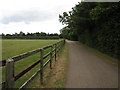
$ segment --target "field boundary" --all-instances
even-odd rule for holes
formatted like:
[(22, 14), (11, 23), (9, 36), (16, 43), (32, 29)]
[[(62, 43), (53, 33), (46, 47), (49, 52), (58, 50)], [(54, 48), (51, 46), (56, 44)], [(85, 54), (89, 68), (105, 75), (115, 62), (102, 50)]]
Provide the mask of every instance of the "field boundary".
[[(52, 60), (55, 56), (55, 62), (56, 60), (56, 54), (60, 51), (61, 47), (65, 44), (65, 40), (61, 40), (61, 41), (56, 43), (42, 48), (36, 49), (36, 50), (25, 53), (11, 58), (6, 60), (1, 61), (0, 63), (0, 67), (5, 66), (6, 66), (6, 75), (5, 77), (6, 81), (1, 83), (2, 87), (9, 88), (14, 88), (14, 84), (16, 80), (17, 80), (33, 68), (38, 64), (40, 63), (40, 68), (36, 73), (32, 75), (33, 76), (29, 78), (19, 89), (25, 88), (29, 83), (30, 82), (40, 73), (40, 80), (42, 85), (43, 83), (43, 69), (50, 61), (50, 69), (52, 69)], [(16, 75), (14, 75), (14, 62), (18, 61), (22, 59), (35, 54), (37, 53), (40, 52), (40, 59), (28, 67), (24, 69), (24, 70), (20, 72)], [(47, 49), (50, 48), (51, 48), (50, 52), (48, 53), (44, 56), (43, 54), (43, 50)], [(50, 56), (50, 60), (49, 58), (45, 63), (46, 64), (43, 64), (43, 60), (47, 58), (49, 56)]]

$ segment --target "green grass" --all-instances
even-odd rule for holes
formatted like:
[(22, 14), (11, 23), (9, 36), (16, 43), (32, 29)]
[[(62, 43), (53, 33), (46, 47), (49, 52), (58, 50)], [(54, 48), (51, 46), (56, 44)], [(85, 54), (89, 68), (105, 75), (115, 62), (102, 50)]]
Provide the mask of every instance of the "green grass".
[(57, 61), (53, 60), (55, 59), (53, 57), (52, 69), (50, 69), (50, 64), (47, 65), (44, 70), (43, 81), (43, 85), (40, 84), (40, 75), (39, 75), (33, 80), (32, 81), (27, 87), (28, 88), (57, 88), (55, 89), (60, 88), (58, 89), (63, 88), (65, 88), (67, 74), (68, 60), (68, 44), (66, 43), (61, 49), (58, 53), (57, 56)]
[(115, 66), (116, 67), (118, 67), (118, 62), (119, 60), (110, 56), (107, 55), (95, 49), (88, 46), (77, 41), (75, 42), (86, 48), (97, 56), (104, 60), (105, 61)]
[[(40, 48), (53, 44), (61, 40), (2, 40), (2, 60), (5, 59), (7, 59), (20, 54), (34, 50)], [(40, 59), (40, 53), (36, 53), (38, 54), (35, 54), (19, 61), (17, 62), (15, 62), (15, 75), (21, 71), (29, 66), (36, 61)], [(40, 68), (40, 64), (39, 64), (37, 65), (33, 68), (33, 69), (28, 72), (23, 76), (15, 82), (15, 87), (18, 88), (28, 79)], [(5, 81), (5, 65), (2, 69), (2, 80)], [(50, 49), (49, 47), (48, 49), (44, 50), (44, 55), (51, 50)], [(48, 58), (44, 60), (44, 62), (49, 58), (48, 56)]]
[(2, 59), (7, 59), (14, 56), (24, 53), (30, 51), (43, 47), (54, 43), (58, 41), (59, 40), (2, 40)]

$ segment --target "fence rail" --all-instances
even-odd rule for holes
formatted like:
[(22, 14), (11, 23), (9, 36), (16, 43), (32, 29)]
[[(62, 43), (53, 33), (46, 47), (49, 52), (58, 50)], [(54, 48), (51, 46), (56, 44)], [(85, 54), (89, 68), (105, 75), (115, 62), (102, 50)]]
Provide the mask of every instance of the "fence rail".
[[(55, 62), (56, 60), (56, 55), (64, 44), (65, 44), (65, 40), (63, 40), (61, 41), (56, 43), (52, 45), (47, 46), (42, 48), (40, 48), (36, 50), (31, 51), (23, 54), (21, 54), (18, 56), (13, 57), (9, 59), (0, 61), (0, 67), (5, 66), (6, 66), (6, 75), (5, 77), (6, 81), (1, 83), (0, 85), (2, 85), (2, 87), (9, 88), (14, 88), (15, 81), (16, 81), (25, 74), (33, 68), (40, 63), (40, 68), (37, 72), (36, 70), (36, 73), (32, 75), (33, 76), (29, 78), (19, 89), (25, 88), (40, 72), (40, 80), (42, 85), (43, 83), (43, 69), (49, 62), (50, 64), (50, 69), (52, 69), (52, 60), (55, 56)], [(40, 53), (40, 58), (39, 60), (35, 62), (31, 65), (20, 72), (16, 75), (14, 75), (14, 64), (16, 63), (13, 63), (29, 56), (36, 54), (36, 53)], [(46, 49), (49, 49), (47, 48), (51, 48), (50, 52), (49, 52), (45, 55), (43, 55), (43, 51)], [(49, 56), (50, 56), (50, 60), (49, 58), (45, 63), (46, 64), (43, 64), (43, 60), (47, 58)], [(53, 53), (54, 51), (54, 55)]]

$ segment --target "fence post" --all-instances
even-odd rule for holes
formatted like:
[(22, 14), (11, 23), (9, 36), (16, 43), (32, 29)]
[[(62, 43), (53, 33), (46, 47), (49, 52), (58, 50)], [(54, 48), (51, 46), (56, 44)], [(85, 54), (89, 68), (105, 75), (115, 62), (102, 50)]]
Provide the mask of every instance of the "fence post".
[(41, 56), (40, 65), (41, 72), (40, 73), (40, 80), (42, 85), (43, 83), (43, 49), (40, 50), (41, 55), (39, 56)]
[(12, 88), (10, 89), (14, 88), (14, 60), (13, 59), (10, 59), (6, 60), (6, 88)]
[(56, 43), (56, 52), (58, 52), (58, 43)]
[(56, 55), (57, 51), (56, 53), (56, 47), (57, 47), (55, 43), (55, 62), (56, 60)]
[(65, 43), (65, 38), (64, 40), (64, 45)]
[(53, 45), (51, 45), (51, 49), (50, 60), (50, 69), (52, 69), (52, 58), (53, 54), (52, 56), (53, 50)]
[(59, 54), (60, 42), (59, 42), (57, 46), (59, 47), (57, 47), (58, 57), (59, 55)]

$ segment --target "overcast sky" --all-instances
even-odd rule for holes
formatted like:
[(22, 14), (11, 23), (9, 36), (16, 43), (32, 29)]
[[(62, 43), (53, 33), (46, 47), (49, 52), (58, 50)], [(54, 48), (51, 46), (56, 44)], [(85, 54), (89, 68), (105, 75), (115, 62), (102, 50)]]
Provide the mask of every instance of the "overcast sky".
[(24, 33), (31, 32), (38, 32), (55, 33), (59, 33), (59, 31), (63, 26), (59, 21), (59, 14), (62, 14), (63, 12), (72, 10), (71, 8), (75, 6), (75, 4), (79, 4), (77, 3), (81, 1), (79, 0), (0, 0), (0, 33), (6, 33), (4, 34), (11, 33), (15, 33), (15, 32), (19, 33), (21, 31), (26, 32)]

